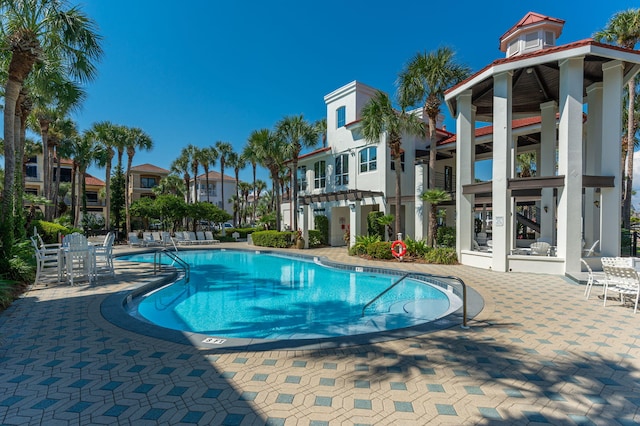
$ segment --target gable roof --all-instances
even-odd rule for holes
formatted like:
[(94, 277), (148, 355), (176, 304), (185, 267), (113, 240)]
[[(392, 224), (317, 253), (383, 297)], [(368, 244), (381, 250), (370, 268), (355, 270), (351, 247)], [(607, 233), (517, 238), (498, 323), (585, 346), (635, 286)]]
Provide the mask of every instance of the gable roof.
[[(218, 181), (222, 180), (220, 178), (221, 174), (218, 172), (212, 170), (208, 172), (208, 176), (211, 181)], [(231, 181), (235, 182), (235, 178), (225, 174), (224, 177), (224, 181)], [(205, 173), (203, 173), (199, 175), (198, 174), (197, 179), (200, 180), (206, 179), (206, 177)]]
[[(512, 121), (512, 129), (517, 129), (541, 123), (541, 116), (531, 117), (513, 120)], [(480, 127), (475, 129), (475, 137), (485, 136), (493, 133), (493, 125)], [(453, 134), (453, 135), (439, 142), (438, 145), (445, 145), (455, 143), (457, 139), (457, 135)]]
[(503, 41), (509, 38), (513, 34), (520, 29), (538, 24), (549, 23), (551, 27), (555, 27), (555, 35), (557, 39), (560, 35), (565, 22), (566, 21), (560, 19), (547, 16), (533, 12), (528, 12), (522, 19), (503, 34), (500, 38), (501, 49)]
[(168, 174), (171, 172), (170, 171), (160, 167), (147, 163), (144, 164), (135, 166), (134, 165), (131, 169), (132, 172), (144, 172), (155, 173)]

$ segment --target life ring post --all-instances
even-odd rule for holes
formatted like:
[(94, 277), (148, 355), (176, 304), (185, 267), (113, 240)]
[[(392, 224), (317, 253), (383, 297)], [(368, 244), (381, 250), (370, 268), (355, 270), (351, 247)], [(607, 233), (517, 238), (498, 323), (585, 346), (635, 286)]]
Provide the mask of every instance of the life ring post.
[[(400, 260), (402, 260), (405, 254), (406, 254), (407, 248), (406, 244), (401, 240), (397, 240), (392, 243), (391, 248), (391, 252), (394, 257)], [(399, 250), (396, 249), (396, 247), (399, 247)]]

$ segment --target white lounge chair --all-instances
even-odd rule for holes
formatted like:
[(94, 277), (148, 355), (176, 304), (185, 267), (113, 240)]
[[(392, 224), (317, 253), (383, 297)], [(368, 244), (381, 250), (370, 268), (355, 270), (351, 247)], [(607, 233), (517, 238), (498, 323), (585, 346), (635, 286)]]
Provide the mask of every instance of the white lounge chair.
[(143, 244), (146, 246), (157, 246), (161, 245), (161, 241), (157, 240), (155, 240), (152, 232), (143, 232)]
[(214, 239), (212, 231), (205, 231), (205, 240), (212, 244), (219, 244), (220, 242), (220, 240)]
[(624, 296), (630, 296), (635, 299), (634, 310), (635, 314), (637, 311), (638, 303), (640, 299), (640, 278), (637, 271), (633, 267), (625, 266), (617, 266), (605, 265), (603, 268), (607, 278), (604, 289), (604, 300), (603, 305), (606, 306), (607, 294), (610, 290), (619, 293), (621, 302), (624, 302)]
[(132, 247), (140, 247), (144, 245), (142, 241), (140, 241), (137, 235), (138, 234), (134, 232), (130, 232), (129, 234), (128, 232), (128, 237), (129, 245)]
[(583, 249), (583, 257), (590, 257), (594, 255), (595, 254), (595, 250), (598, 244), (599, 244), (599, 240), (596, 240), (593, 244), (589, 249)]

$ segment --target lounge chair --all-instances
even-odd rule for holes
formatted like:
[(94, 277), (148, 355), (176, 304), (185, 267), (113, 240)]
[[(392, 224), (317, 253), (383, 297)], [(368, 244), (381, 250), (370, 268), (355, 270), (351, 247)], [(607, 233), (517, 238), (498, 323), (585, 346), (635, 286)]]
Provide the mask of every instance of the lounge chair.
[(185, 239), (191, 243), (192, 244), (204, 244), (208, 243), (204, 240), (201, 240), (196, 237), (196, 233), (192, 231), (186, 231), (184, 232), (185, 236)]
[(145, 246), (157, 246), (161, 245), (161, 241), (157, 240), (155, 240), (152, 232), (143, 232), (143, 241)]
[(205, 240), (212, 244), (219, 244), (220, 242), (220, 240), (214, 239), (212, 231), (205, 231)]
[[(588, 272), (588, 279), (584, 294), (586, 299), (589, 299), (590, 294), (591, 290), (593, 284), (605, 286), (606, 282), (606, 275), (603, 273), (594, 273), (588, 263), (583, 259), (580, 260), (585, 266)], [(604, 286), (603, 289), (604, 291)]]
[(595, 250), (598, 244), (599, 244), (599, 240), (596, 240), (593, 244), (589, 249), (583, 249), (583, 257), (590, 257), (594, 255), (595, 254)]
[(640, 278), (637, 271), (633, 267), (625, 266), (618, 266), (604, 265), (603, 268), (607, 278), (604, 289), (604, 300), (603, 305), (606, 306), (607, 298), (607, 293), (610, 291), (619, 292), (621, 302), (624, 302), (624, 296), (630, 296), (635, 298), (634, 315), (637, 311), (637, 309), (640, 298)]
[(129, 232), (131, 233), (128, 233), (128, 237), (129, 245), (132, 247), (140, 247), (144, 246), (143, 242), (138, 239), (137, 233), (133, 232)]

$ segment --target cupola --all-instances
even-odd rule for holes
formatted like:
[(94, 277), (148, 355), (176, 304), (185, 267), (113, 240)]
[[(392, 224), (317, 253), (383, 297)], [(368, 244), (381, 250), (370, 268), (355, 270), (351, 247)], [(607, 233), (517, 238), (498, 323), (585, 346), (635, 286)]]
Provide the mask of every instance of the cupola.
[(563, 28), (565, 21), (563, 20), (546, 16), (533, 12), (529, 12), (515, 25), (500, 37), (500, 50), (506, 53), (506, 57), (511, 57), (555, 46), (557, 38), (559, 37)]

